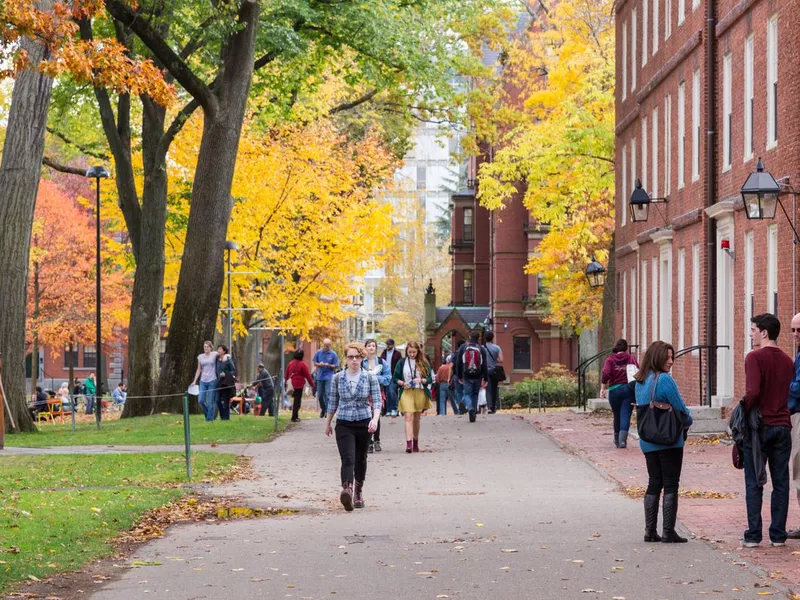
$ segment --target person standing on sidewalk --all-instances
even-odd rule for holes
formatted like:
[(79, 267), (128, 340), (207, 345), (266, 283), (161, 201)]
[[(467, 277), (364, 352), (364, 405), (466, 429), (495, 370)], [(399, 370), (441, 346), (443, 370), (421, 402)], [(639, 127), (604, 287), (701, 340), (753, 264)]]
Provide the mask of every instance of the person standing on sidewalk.
[[(381, 359), (389, 364), (390, 372), (394, 374), (397, 364), (402, 358), (399, 350), (395, 349), (395, 341), (390, 337), (386, 342), (386, 347), (381, 355)], [(398, 412), (397, 407), (398, 399), (397, 386), (392, 380), (386, 390), (386, 414), (392, 417), (398, 417)]]
[[(773, 489), (770, 502), (771, 520), (769, 532), (771, 546), (784, 546), (787, 537), (786, 528), (789, 500), (789, 462), (792, 448), (791, 419), (787, 400), (794, 373), (794, 362), (776, 344), (781, 329), (780, 321), (773, 314), (765, 313), (751, 318), (750, 334), (754, 349), (745, 357), (745, 394), (741, 402), (746, 413), (756, 409), (760, 412), (761, 420), (759, 435), (762, 457), (768, 462)], [(762, 540), (762, 517), (763, 487), (758, 480), (752, 444), (745, 441), (743, 452), (748, 527), (744, 534), (743, 546), (756, 548)]]
[(348, 512), (365, 506), (362, 493), (367, 469), (367, 450), (371, 433), (375, 432), (379, 424), (382, 403), (379, 383), (377, 377), (361, 366), (366, 353), (362, 346), (356, 343), (348, 343), (344, 350), (347, 368), (334, 375), (327, 403), (327, 417), (325, 434), (330, 437), (333, 432), (331, 423), (334, 416), (338, 412), (336, 426), (336, 440), (341, 460), (341, 484), (340, 501)]
[(256, 381), (254, 383), (257, 387), (257, 392), (261, 400), (261, 406), (260, 417), (265, 415), (274, 416), (274, 404), (275, 388), (273, 378), (263, 363), (258, 365)]
[(200, 406), (203, 411), (206, 421), (214, 421), (216, 414), (216, 410), (215, 391), (217, 383), (217, 375), (216, 368), (217, 356), (213, 351), (213, 343), (210, 341), (204, 341), (203, 346), (203, 353), (198, 356), (198, 364), (193, 383), (195, 385), (199, 385), (199, 392), (198, 401)]
[[(90, 373), (88, 377), (84, 380), (84, 384), (86, 403), (86, 415), (93, 414), (97, 391), (95, 373)], [(102, 401), (101, 399), (96, 401)]]
[[(313, 393), (316, 391), (314, 381), (308, 368), (304, 361), (304, 350), (299, 349), (294, 352), (292, 361), (287, 365), (284, 378), (287, 381), (291, 380), (293, 401), (292, 414), (291, 422), (300, 422), (299, 414), (305, 383), (308, 382), (311, 388)], [(327, 398), (321, 401), (327, 403)]]
[(600, 395), (601, 399), (608, 397), (613, 413), (614, 445), (619, 448), (626, 448), (632, 412), (632, 405), (636, 402), (633, 389), (628, 385), (627, 371), (629, 366), (633, 366), (638, 370), (639, 365), (635, 357), (628, 352), (628, 345), (626, 339), (618, 339), (612, 349), (612, 354), (606, 359), (602, 370)]
[[(792, 484), (795, 489), (796, 499), (800, 505), (800, 350), (798, 350), (794, 363), (794, 375), (789, 389), (788, 400), (788, 406), (791, 417), (792, 429), (792, 447), (790, 464)], [(800, 312), (792, 318), (790, 326), (796, 349), (800, 344)], [(800, 528), (787, 532), (787, 538), (792, 539), (800, 539)]]
[(479, 390), (486, 387), (488, 378), (486, 349), (479, 345), (479, 332), (472, 332), (469, 343), (460, 348), (455, 361), (456, 376), (463, 388), (463, 402), (469, 415), (469, 422), (475, 422)]
[[(640, 440), (640, 447), (645, 456), (649, 480), (644, 499), (645, 521), (644, 542), (685, 543), (687, 539), (679, 536), (674, 529), (677, 516), (679, 482), (682, 468), (684, 439), (684, 435), (679, 435), (677, 441), (670, 445), (662, 445)], [(635, 376), (635, 398), (638, 406), (649, 405), (650, 401), (667, 404), (680, 413), (685, 427), (691, 426), (692, 417), (681, 396), (675, 381), (669, 373), (674, 361), (674, 349), (671, 345), (661, 341), (655, 341), (647, 349), (641, 367)], [(660, 495), (663, 488), (664, 493), (663, 506), (662, 537), (657, 534), (657, 522)]]
[(221, 420), (230, 420), (230, 410), (231, 400), (236, 394), (236, 369), (233, 361), (229, 353), (230, 349), (225, 344), (220, 344), (217, 349), (217, 360), (215, 364), (217, 376), (216, 401), (217, 407)]
[(429, 387), (432, 382), (431, 368), (419, 342), (408, 342), (406, 346), (406, 358), (398, 362), (393, 379), (399, 390), (399, 411), (404, 414), (406, 439), (406, 453), (419, 452), (419, 435), (421, 423), (421, 413), (431, 408), (431, 397)]
[(339, 368), (339, 360), (336, 352), (332, 350), (332, 341), (327, 338), (323, 340), (323, 348), (317, 351), (313, 357), (312, 361), (316, 369), (316, 374), (317, 396), (320, 408), (320, 418), (324, 418), (326, 413), (326, 404), (335, 369)]
[[(366, 355), (362, 362), (362, 368), (375, 375), (381, 387), (382, 409), (382, 415), (385, 414), (385, 405), (386, 389), (391, 382), (392, 376), (388, 363), (378, 356), (377, 351), (377, 342), (373, 339), (367, 339), (365, 342), (365, 349)], [(368, 448), (368, 453), (381, 452), (382, 448), (380, 442), (380, 437), (381, 425), (379, 420), (376, 430), (371, 436)]]
[(499, 395), (499, 381), (505, 381), (505, 373), (503, 365), (503, 355), (502, 350), (498, 345), (493, 343), (494, 335), (494, 331), (487, 331), (485, 334), (485, 345), (487, 361), (488, 387), (487, 385), (488, 413), (493, 414), (500, 408)]

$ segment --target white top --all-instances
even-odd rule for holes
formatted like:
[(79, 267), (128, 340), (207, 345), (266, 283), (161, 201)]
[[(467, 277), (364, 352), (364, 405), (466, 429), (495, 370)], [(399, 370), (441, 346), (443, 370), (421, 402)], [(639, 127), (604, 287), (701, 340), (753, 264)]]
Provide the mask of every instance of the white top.
[(217, 354), (213, 352), (207, 356), (205, 353), (198, 355), (198, 362), (201, 368), (201, 374), (200, 381), (205, 383), (216, 382), (217, 378), (215, 365), (217, 358)]
[(345, 372), (345, 377), (350, 389), (351, 394), (355, 395), (355, 394), (361, 374), (360, 371), (354, 374), (353, 375), (348, 368)]
[(413, 380), (419, 376), (417, 370), (416, 363), (416, 359), (407, 358), (405, 361), (403, 371), (403, 380), (407, 383), (413, 385)]

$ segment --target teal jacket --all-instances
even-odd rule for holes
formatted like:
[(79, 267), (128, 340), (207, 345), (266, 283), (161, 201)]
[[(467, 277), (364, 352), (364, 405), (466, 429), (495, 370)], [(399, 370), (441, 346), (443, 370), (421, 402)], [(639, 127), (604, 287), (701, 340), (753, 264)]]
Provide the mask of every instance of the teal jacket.
[[(403, 374), (404, 368), (407, 358), (403, 358), (397, 363), (392, 380), (397, 388), (398, 394), (398, 403), (403, 394), (404, 388), (398, 385), (398, 381), (404, 378)], [(430, 367), (425, 380), (425, 384), (423, 388), (428, 398), (431, 399), (430, 385), (433, 383), (432, 375)]]
[[(676, 383), (670, 374), (661, 372), (659, 376), (654, 397), (655, 402), (669, 402), (673, 409), (683, 413), (688, 416), (684, 422), (688, 425), (692, 425), (692, 417), (680, 394)], [(655, 374), (651, 372), (643, 383), (636, 383), (635, 394), (637, 407), (649, 404), (650, 400), (650, 390)], [(640, 449), (645, 453), (674, 448), (682, 448), (684, 444), (684, 435), (679, 435), (677, 441), (671, 445), (660, 445), (640, 440)]]

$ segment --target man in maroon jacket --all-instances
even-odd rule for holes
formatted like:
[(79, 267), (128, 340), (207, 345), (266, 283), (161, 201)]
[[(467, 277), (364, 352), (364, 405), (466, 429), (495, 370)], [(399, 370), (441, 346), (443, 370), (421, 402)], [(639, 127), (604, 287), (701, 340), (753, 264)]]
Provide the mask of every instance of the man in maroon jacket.
[[(393, 379), (396, 366), (402, 357), (400, 351), (395, 348), (395, 341), (390, 337), (386, 342), (386, 347), (379, 358), (389, 363)], [(397, 390), (393, 380), (387, 389), (386, 408), (386, 414), (393, 416), (397, 416)]]
[[(772, 481), (770, 540), (772, 546), (784, 546), (787, 537), (786, 526), (789, 502), (789, 460), (791, 452), (791, 421), (787, 401), (788, 391), (794, 375), (794, 361), (777, 346), (777, 339), (780, 332), (780, 321), (772, 314), (766, 313), (752, 317), (750, 334), (754, 348), (745, 358), (746, 391), (742, 400), (745, 411), (758, 410), (761, 415), (761, 425), (759, 429), (761, 455), (768, 464)], [(744, 447), (744, 462), (748, 527), (744, 534), (744, 547), (757, 547), (762, 539), (762, 523), (761, 512), (763, 497), (763, 485), (759, 484), (753, 459), (753, 448), (746, 443)]]

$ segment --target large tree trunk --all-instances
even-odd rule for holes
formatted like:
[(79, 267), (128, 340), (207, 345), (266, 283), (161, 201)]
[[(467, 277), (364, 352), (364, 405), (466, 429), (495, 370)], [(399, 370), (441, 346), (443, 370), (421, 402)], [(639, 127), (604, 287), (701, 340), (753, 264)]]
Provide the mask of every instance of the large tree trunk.
[[(27, 431), (35, 430), (26, 402), (25, 386), (25, 344), (26, 296), (32, 226), (41, 170), (46, 126), (53, 79), (43, 75), (33, 67), (19, 74), (15, 82), (0, 171), (0, 275), (0, 301), (3, 306), (3, 317), (0, 321), (0, 351), (3, 355), (5, 367), (3, 383), (10, 409), (18, 430)], [(31, 65), (38, 65), (47, 52), (43, 44), (24, 38), (20, 45), (28, 53)], [(39, 10), (52, 10), (52, 0), (39, 0), (38, 5)], [(12, 424), (6, 421), (6, 432)]]
[[(256, 34), (260, 7), (257, 2), (244, 2), (238, 20), (243, 26), (233, 37), (224, 54), (224, 71), (216, 91), (218, 103), (215, 111), (204, 107), (204, 129), (193, 186), (190, 214), (174, 309), (169, 329), (164, 364), (159, 381), (159, 394), (169, 394), (185, 390), (196, 370), (196, 357), (202, 348), (202, 342), (211, 337), (215, 329), (224, 276), (223, 253), (232, 206), (230, 194), (241, 132), (252, 78)], [(180, 398), (157, 404), (157, 411), (163, 406), (176, 410), (180, 403)]]

